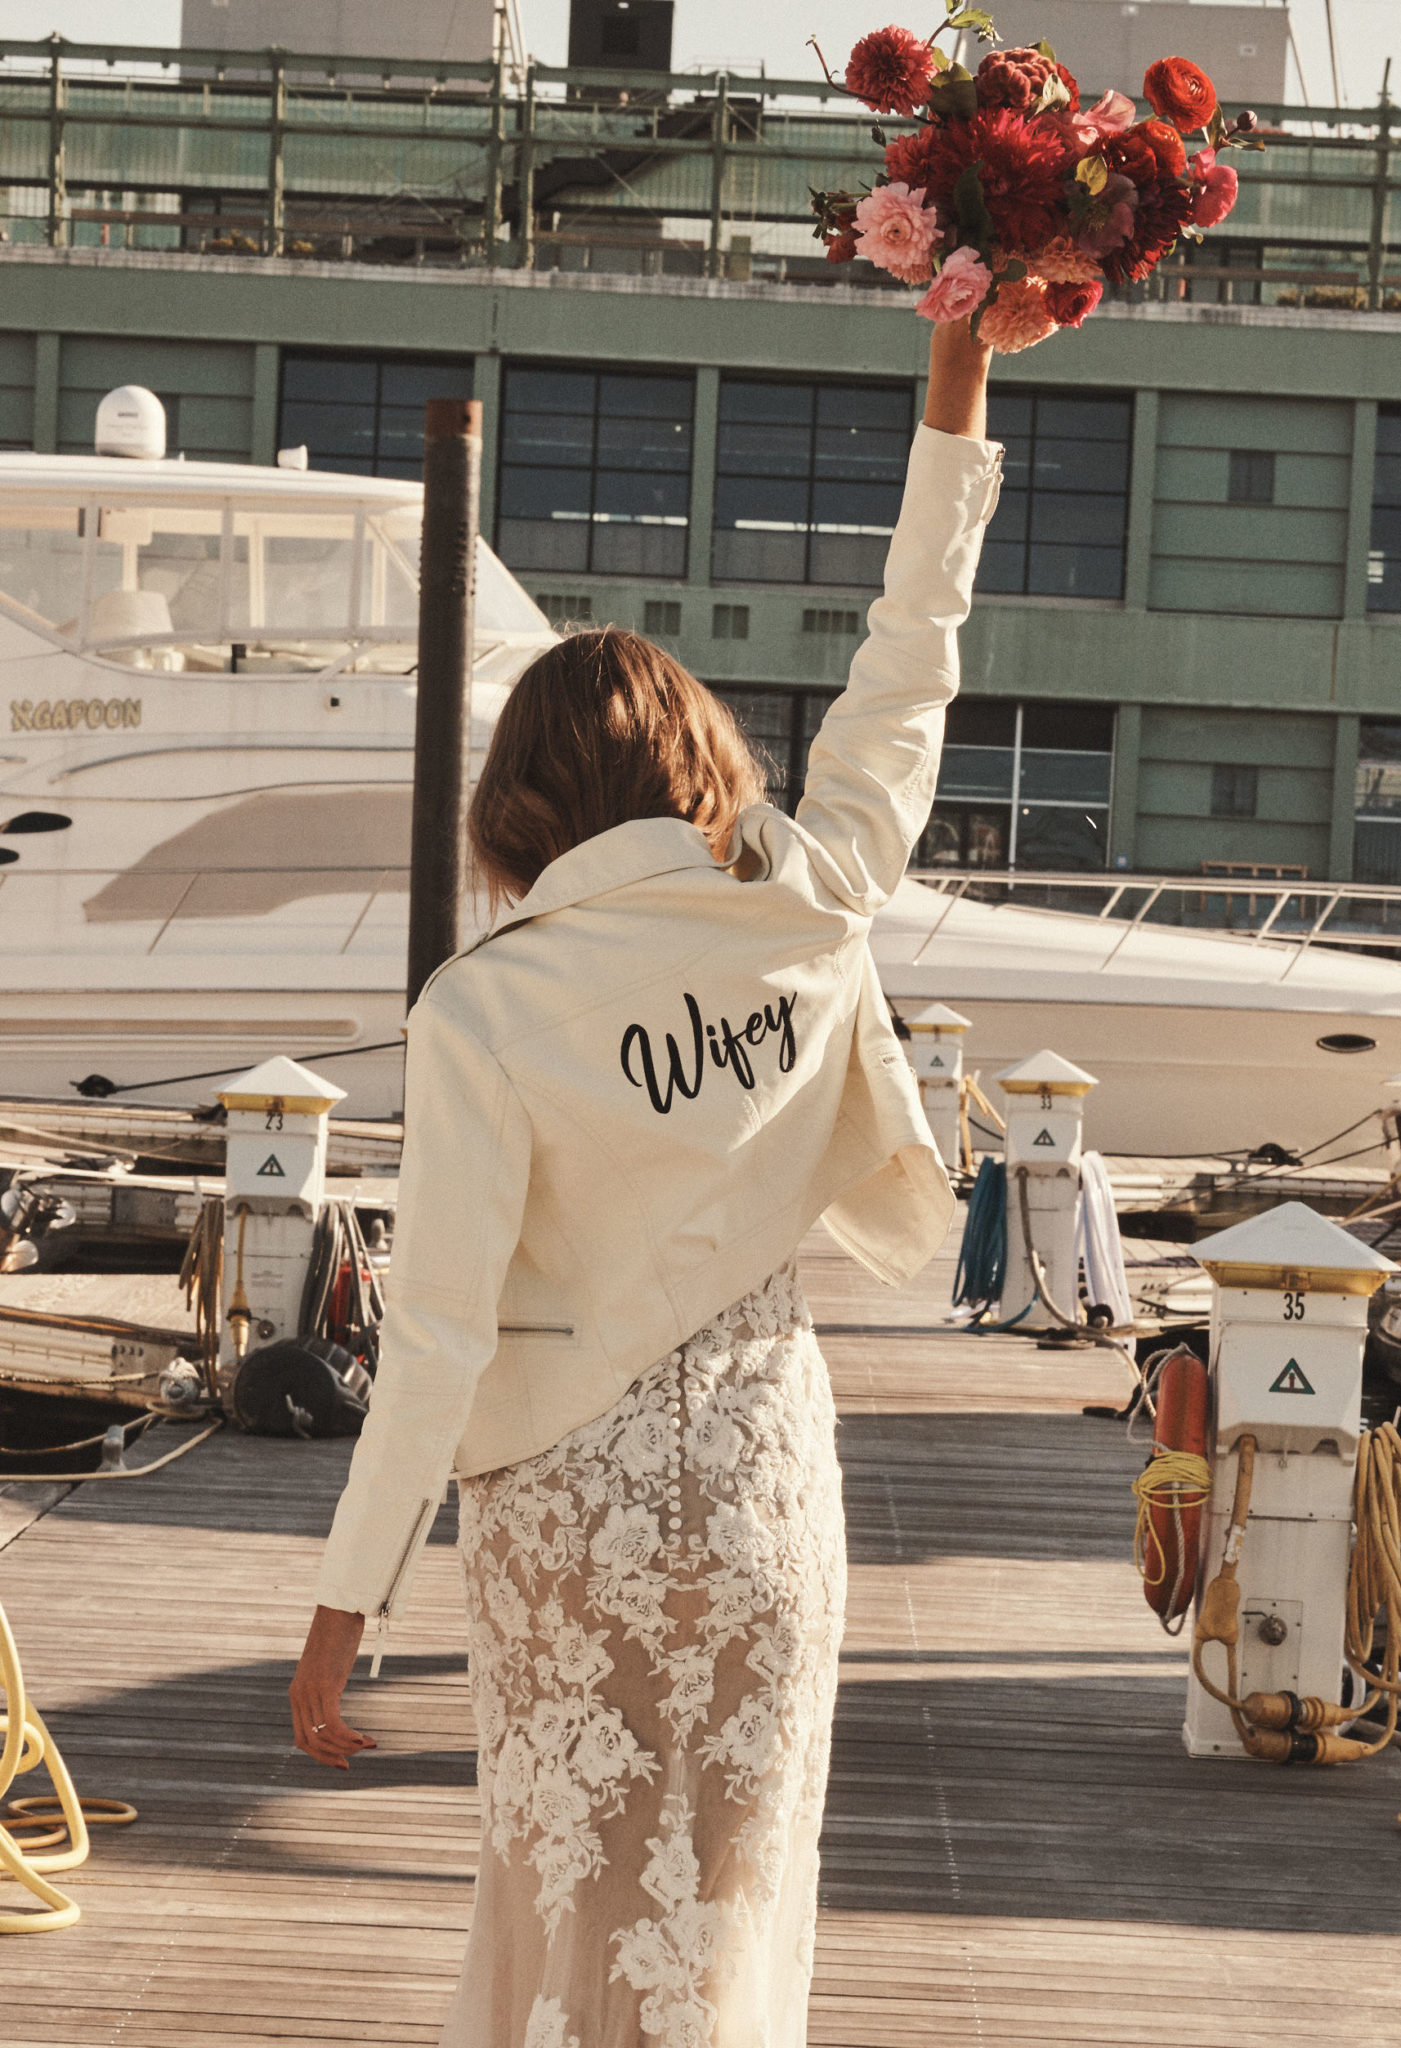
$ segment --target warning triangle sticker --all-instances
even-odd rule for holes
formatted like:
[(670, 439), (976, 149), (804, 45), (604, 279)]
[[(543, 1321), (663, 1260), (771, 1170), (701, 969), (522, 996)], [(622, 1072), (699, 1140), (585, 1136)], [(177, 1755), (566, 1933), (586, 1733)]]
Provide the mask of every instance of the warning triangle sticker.
[(931, 1059), (931, 1068), (942, 1068), (944, 1063), (936, 1053)]
[(1312, 1395), (1316, 1392), (1297, 1362), (1292, 1357), (1271, 1385), (1269, 1392), (1276, 1393)]
[(1035, 1146), (1047, 1146), (1054, 1147), (1055, 1140), (1049, 1130), (1043, 1128), (1042, 1132), (1033, 1141)]
[(270, 1154), (265, 1162), (258, 1170), (257, 1177), (270, 1177), (285, 1178), (285, 1172), (275, 1154)]

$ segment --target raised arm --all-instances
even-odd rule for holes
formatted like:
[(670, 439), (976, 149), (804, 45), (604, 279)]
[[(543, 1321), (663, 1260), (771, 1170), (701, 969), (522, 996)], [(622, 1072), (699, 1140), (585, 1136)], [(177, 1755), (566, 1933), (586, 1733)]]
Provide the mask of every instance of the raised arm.
[(837, 868), (853, 907), (872, 915), (896, 887), (932, 806), (942, 742), (944, 708), (958, 687), (957, 628), (967, 616), (984, 527), (996, 504), (1002, 450), (985, 441), (988, 350), (972, 339), (966, 322), (936, 325), (931, 336), (929, 385), (923, 421), (912, 450), (903, 506), (887, 558), (884, 593), (869, 609), (869, 637), (856, 652), (846, 690), (830, 707), (812, 746), (798, 821), (820, 842)]

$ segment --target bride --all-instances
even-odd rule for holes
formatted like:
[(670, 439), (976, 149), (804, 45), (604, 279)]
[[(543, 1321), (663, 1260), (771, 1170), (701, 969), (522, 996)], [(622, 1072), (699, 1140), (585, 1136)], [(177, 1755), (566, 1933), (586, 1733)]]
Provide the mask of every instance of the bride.
[(996, 502), (1001, 452), (984, 441), (987, 352), (960, 322), (934, 328), (927, 403), (870, 633), (816, 738), (795, 820), (766, 802), (760, 773), (727, 709), (659, 647), (613, 626), (567, 637), (527, 669), (501, 714), (469, 818), (474, 862), (495, 914), (488, 934), (431, 980), (410, 1019), (402, 1179), (380, 1374), (324, 1557), (316, 1610), (290, 1694), (297, 1746), (332, 1768), (374, 1744), (343, 1721), (340, 1702), (366, 1625), (394, 1619), (450, 1476), (457, 1475), (484, 1828), (471, 1937), (443, 2048), (803, 2048), (816, 1919), (818, 1854), (844, 1596), (843, 1524), (831, 1393), (793, 1262), (802, 1234), (821, 1216), (840, 1243), (889, 1283), (909, 1278), (939, 1247), (952, 1198), (875, 976), (866, 937), (926, 821), (983, 530)]

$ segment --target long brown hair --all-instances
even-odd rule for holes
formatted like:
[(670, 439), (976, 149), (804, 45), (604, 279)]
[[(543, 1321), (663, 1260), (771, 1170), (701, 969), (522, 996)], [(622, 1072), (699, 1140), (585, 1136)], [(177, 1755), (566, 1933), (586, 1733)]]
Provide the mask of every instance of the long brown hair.
[(664, 650), (637, 634), (612, 625), (567, 636), (539, 657), (521, 674), (500, 715), (469, 813), (468, 834), (476, 885), (485, 887), (494, 914), (504, 899), (523, 897), (548, 864), (571, 847), (627, 821), (672, 816), (696, 824), (722, 859), (740, 810), (766, 796), (764, 777), (730, 709)]

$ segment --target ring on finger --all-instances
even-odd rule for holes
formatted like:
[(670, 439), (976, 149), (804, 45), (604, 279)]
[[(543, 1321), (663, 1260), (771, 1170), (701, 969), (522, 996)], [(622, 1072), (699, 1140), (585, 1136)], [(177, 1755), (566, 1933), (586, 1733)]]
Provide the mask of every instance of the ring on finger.
[(317, 1724), (313, 1724), (311, 1733), (320, 1733), (326, 1728), (328, 1724), (324, 1722)]

